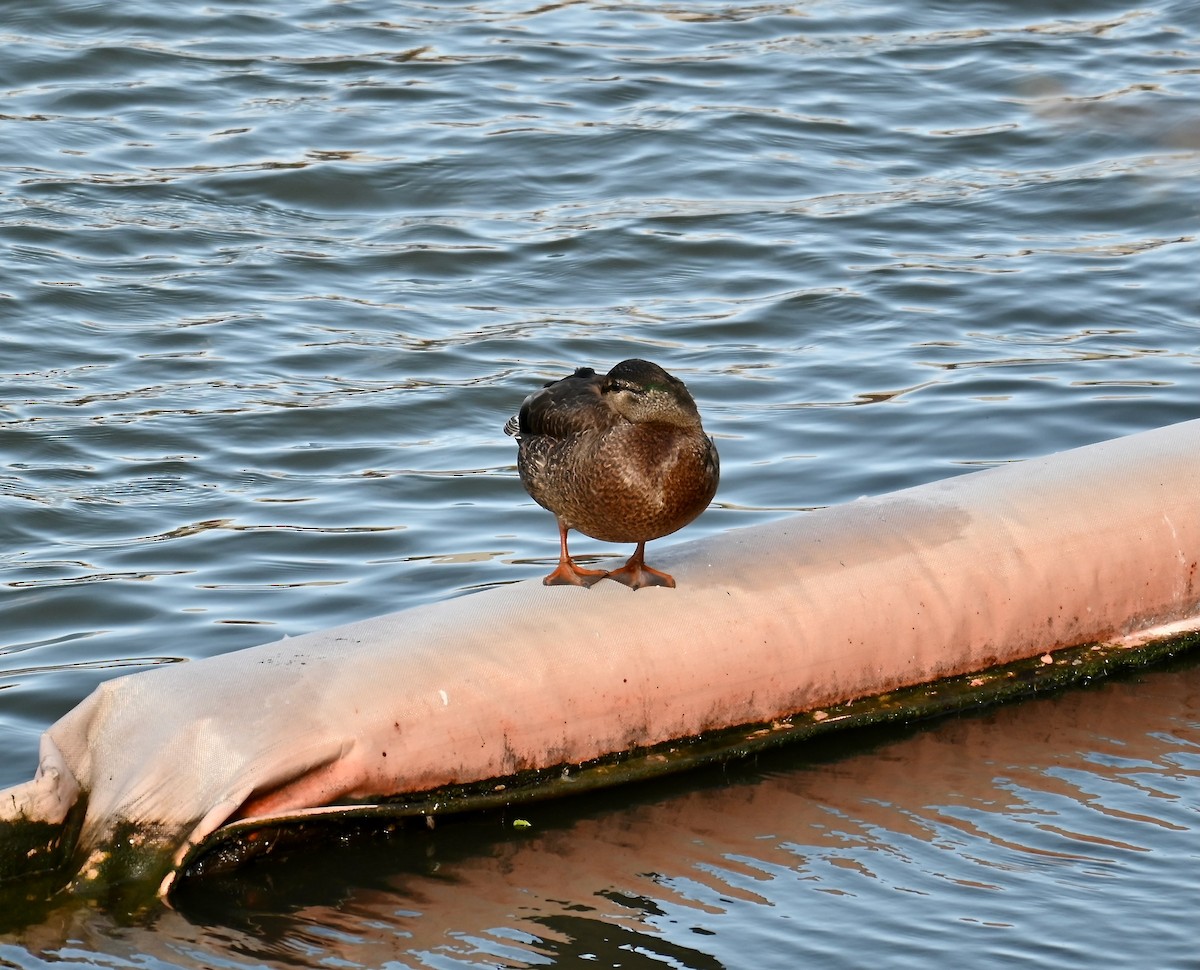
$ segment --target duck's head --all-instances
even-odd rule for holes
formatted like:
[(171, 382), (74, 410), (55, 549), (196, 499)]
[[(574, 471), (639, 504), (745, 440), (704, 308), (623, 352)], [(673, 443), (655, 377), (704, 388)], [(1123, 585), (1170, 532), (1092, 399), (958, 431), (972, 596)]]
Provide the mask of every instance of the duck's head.
[(617, 364), (608, 372), (601, 387), (602, 393), (614, 410), (633, 423), (659, 423), (685, 428), (700, 428), (701, 420), (695, 403), (683, 382), (651, 362), (637, 358), (625, 360)]

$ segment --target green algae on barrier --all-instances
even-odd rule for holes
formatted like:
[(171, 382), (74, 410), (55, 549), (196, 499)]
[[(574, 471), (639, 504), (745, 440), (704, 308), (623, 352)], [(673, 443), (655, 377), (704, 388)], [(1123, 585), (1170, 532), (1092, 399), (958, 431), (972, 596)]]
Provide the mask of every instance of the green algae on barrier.
[(0, 885), (19, 879), (36, 877), (61, 871), (69, 862), (81, 828), (87, 805), (86, 796), (81, 794), (61, 824), (26, 818), (0, 820)]
[(348, 804), (268, 819), (247, 819), (225, 825), (192, 849), (182, 863), (182, 879), (229, 871), (249, 861), (291, 845), (329, 838), (333, 829), (360, 828), (372, 819), (392, 829), (410, 819), (432, 825), (437, 816), (499, 812), (514, 805), (571, 796), (621, 784), (652, 779), (709, 764), (743, 758), (768, 749), (840, 730), (914, 721), (981, 708), (1091, 682), (1112, 674), (1143, 668), (1189, 652), (1200, 645), (1200, 631), (1133, 646), (1111, 643), (1081, 645), (961, 675), (793, 715), (770, 722), (714, 731), (702, 736), (619, 753), (579, 765), (559, 765), (469, 784), (449, 786), (368, 804)]

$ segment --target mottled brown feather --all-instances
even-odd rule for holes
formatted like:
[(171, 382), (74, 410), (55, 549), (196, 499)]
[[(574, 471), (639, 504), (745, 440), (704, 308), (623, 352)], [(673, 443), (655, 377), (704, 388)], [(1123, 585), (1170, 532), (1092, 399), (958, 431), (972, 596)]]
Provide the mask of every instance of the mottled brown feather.
[(518, 467), (523, 485), (536, 502), (555, 514), (563, 525), (607, 542), (640, 542), (665, 536), (683, 527), (707, 507), (715, 493), (719, 478), (719, 461), (714, 443), (703, 431), (695, 404), (683, 383), (650, 362), (633, 359), (619, 363), (604, 377), (586, 367), (531, 394), (505, 429), (519, 440)]

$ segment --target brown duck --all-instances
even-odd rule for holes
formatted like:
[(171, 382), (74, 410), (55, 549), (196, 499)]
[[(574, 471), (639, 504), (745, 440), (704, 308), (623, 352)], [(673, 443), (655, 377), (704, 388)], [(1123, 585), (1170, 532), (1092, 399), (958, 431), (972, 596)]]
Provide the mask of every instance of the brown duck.
[[(560, 561), (543, 583), (590, 586), (606, 576), (636, 589), (647, 585), (676, 586), (673, 577), (644, 564), (644, 543), (677, 531), (698, 516), (714, 497), (719, 477), (719, 459), (713, 440), (704, 433), (698, 410), (684, 383), (649, 361), (628, 358), (601, 376), (588, 367), (548, 384), (525, 399), (518, 415), (508, 420), (504, 431), (518, 439), (518, 468), (522, 484), (536, 502), (556, 515), (560, 534)], [(568, 552), (567, 535), (570, 528), (606, 542), (637, 542), (636, 550), (623, 567), (613, 571), (588, 569), (575, 565)]]

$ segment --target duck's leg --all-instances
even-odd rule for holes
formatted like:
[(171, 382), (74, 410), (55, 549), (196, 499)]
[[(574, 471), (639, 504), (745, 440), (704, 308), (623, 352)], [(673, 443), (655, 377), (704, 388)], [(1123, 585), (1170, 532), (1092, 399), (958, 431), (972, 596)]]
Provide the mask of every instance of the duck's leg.
[(634, 553), (621, 568), (608, 573), (608, 577), (629, 586), (635, 590), (645, 586), (662, 586), (672, 588), (676, 585), (673, 577), (666, 573), (646, 566), (644, 560), (644, 550), (645, 542), (641, 541)]
[(568, 553), (567, 536), (568, 528), (562, 521), (558, 520), (560, 536), (560, 559), (556, 568), (542, 580), (545, 585), (572, 585), (589, 587), (609, 574), (606, 570), (594, 570), (581, 567), (575, 564)]

